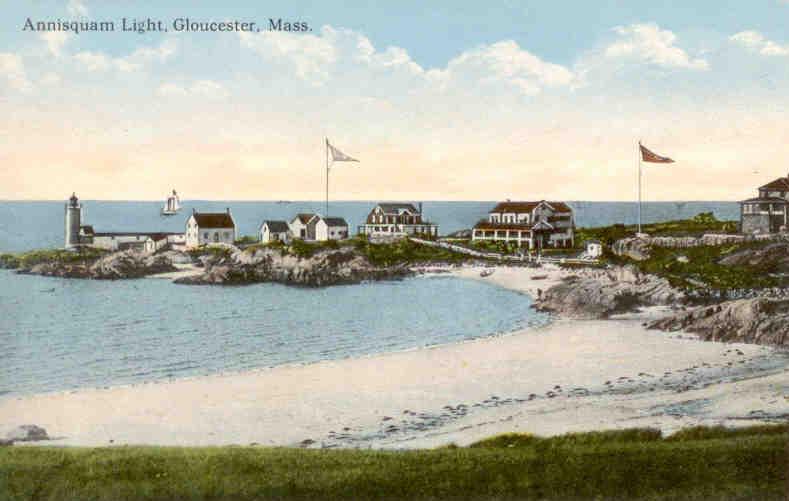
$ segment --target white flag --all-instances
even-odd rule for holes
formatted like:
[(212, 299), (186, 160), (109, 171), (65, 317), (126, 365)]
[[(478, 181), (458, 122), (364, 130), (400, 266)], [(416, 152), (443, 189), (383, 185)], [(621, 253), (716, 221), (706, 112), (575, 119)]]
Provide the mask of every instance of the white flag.
[(327, 147), (331, 154), (332, 162), (359, 162), (359, 160), (353, 158), (345, 154), (337, 149), (329, 143), (328, 139), (326, 139), (326, 143)]

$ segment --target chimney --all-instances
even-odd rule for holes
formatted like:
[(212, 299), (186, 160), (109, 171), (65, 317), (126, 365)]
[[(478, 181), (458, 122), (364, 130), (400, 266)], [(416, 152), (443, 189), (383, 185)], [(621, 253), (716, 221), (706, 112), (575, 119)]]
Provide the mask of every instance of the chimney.
[(423, 204), (424, 203), (420, 202), (418, 204), (418, 211), (420, 215), (422, 214), (423, 210)]
[(226, 208), (226, 212), (229, 216), (231, 213), (231, 211), (229, 207)]
[(196, 208), (193, 208), (193, 215), (196, 215), (197, 213)]

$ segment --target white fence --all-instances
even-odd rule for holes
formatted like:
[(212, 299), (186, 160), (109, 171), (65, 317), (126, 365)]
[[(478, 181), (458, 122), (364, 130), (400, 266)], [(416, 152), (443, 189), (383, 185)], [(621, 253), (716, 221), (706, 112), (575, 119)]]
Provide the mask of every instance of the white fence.
[(464, 254), (486, 259), (494, 259), (502, 261), (529, 263), (581, 264), (596, 264), (600, 261), (596, 259), (592, 259), (553, 257), (526, 255), (509, 255), (492, 252), (484, 252), (475, 250), (462, 246), (446, 242), (426, 240), (414, 237), (408, 237), (410, 241), (427, 246), (442, 248)]

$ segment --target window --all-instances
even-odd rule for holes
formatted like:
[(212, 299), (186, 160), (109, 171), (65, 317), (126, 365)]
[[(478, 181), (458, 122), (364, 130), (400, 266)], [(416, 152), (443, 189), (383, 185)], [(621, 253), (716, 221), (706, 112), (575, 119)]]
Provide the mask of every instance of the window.
[(209, 234), (208, 232), (204, 232), (203, 237), (204, 239), (208, 240), (209, 238)]
[(224, 237), (225, 239), (229, 239), (230, 237), (230, 232), (224, 232)]

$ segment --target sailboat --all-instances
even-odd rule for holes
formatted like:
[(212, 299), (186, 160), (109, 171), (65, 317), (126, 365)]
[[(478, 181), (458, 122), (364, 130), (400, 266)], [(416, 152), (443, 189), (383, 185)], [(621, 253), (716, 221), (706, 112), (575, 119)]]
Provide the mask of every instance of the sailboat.
[(177, 192), (173, 189), (172, 195), (167, 197), (164, 205), (161, 210), (161, 215), (166, 216), (176, 215), (180, 210), (180, 201)]

